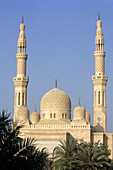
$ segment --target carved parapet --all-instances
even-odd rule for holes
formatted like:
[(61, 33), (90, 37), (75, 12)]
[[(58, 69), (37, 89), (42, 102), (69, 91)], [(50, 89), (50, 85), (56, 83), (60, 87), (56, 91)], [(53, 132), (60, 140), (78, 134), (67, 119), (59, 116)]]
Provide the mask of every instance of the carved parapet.
[(28, 87), (27, 86), (27, 85), (29, 81), (29, 77), (20, 77), (22, 78), (18, 77), (14, 77), (13, 79), (15, 87), (16, 86)]
[(27, 59), (28, 55), (24, 53), (17, 53), (16, 56), (17, 60), (20, 59)]
[(95, 57), (100, 56), (104, 57), (103, 56), (105, 57), (106, 52), (104, 51), (94, 51), (94, 55)]
[(106, 85), (108, 78), (108, 76), (106, 75), (101, 76), (103, 75), (99, 76), (92, 76), (92, 80), (94, 85), (98, 85), (101, 84), (102, 85)]

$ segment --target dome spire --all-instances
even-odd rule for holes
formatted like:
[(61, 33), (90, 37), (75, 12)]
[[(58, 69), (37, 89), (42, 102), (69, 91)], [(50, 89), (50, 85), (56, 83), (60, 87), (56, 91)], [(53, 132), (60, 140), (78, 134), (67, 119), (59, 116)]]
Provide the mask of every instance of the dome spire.
[(35, 113), (36, 111), (36, 103), (35, 105)]
[(79, 106), (81, 106), (80, 103), (80, 97), (78, 98), (79, 100)]
[(57, 88), (57, 85), (58, 79), (55, 79), (55, 88)]

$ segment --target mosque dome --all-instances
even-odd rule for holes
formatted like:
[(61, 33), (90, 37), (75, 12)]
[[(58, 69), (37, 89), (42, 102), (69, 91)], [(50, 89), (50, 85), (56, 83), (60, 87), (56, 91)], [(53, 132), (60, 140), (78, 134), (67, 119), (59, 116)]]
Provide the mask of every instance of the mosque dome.
[(53, 120), (58, 119), (56, 120), (64, 119), (62, 120), (67, 119), (71, 119), (71, 101), (69, 97), (65, 92), (61, 90), (56, 87), (56, 88), (53, 89), (49, 91), (42, 97), (40, 105), (41, 119), (41, 120), (46, 119)]
[(88, 123), (90, 123), (90, 116), (89, 112), (86, 112), (85, 114), (85, 118)]
[(85, 118), (85, 110), (80, 104), (74, 109), (73, 114), (73, 120), (84, 120)]
[(18, 111), (17, 114), (20, 121), (25, 121), (29, 120), (29, 111), (27, 107), (23, 106), (21, 106)]
[(30, 118), (31, 123), (34, 124), (35, 124), (39, 121), (40, 117), (39, 113), (35, 110), (31, 115)]

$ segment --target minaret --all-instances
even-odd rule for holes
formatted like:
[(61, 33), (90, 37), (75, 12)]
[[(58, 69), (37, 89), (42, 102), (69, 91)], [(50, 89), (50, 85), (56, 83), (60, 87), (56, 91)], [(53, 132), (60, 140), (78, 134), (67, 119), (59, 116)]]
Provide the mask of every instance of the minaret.
[(105, 74), (105, 58), (104, 43), (104, 39), (102, 30), (101, 25), (102, 27), (102, 22), (100, 20), (100, 15), (98, 18), (97, 24), (97, 28), (95, 40), (96, 51), (94, 51), (95, 63), (95, 76), (92, 76), (93, 83), (94, 87), (94, 106), (93, 104), (94, 110), (94, 123), (95, 131), (106, 132), (106, 99), (106, 90), (107, 76)]
[(27, 59), (26, 48), (26, 39), (24, 29), (25, 31), (25, 26), (23, 22), (23, 17), (22, 19), (22, 23), (20, 25), (20, 32), (18, 40), (18, 51), (16, 55), (17, 63), (17, 77), (14, 77), (13, 79), (15, 87), (15, 97), (14, 114), (14, 121), (19, 119), (18, 115), (19, 117), (18, 113), (18, 110), (23, 107), (24, 108), (28, 110), (27, 107), (27, 87), (29, 79), (29, 77), (26, 77), (26, 63)]

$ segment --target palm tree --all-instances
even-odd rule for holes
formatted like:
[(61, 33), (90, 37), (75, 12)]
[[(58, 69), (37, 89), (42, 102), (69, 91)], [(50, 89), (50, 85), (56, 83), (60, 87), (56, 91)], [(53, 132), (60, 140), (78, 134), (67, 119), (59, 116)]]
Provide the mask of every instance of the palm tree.
[(66, 140), (68, 141), (61, 142), (61, 143), (58, 148), (57, 146), (55, 161), (54, 164), (56, 168), (56, 169), (65, 170), (94, 170), (105, 169), (111, 166), (110, 163), (111, 161), (109, 157), (110, 155), (110, 150), (108, 150), (108, 148), (99, 142), (93, 143), (89, 143), (85, 142), (82, 140), (79, 142), (76, 141), (78, 140)]
[(110, 154), (110, 150), (108, 150), (107, 146), (105, 146), (98, 141), (99, 142), (93, 143), (87, 143), (83, 141), (79, 144), (77, 154), (77, 159), (78, 167), (77, 169), (87, 170), (91, 170), (104, 169), (110, 167), (110, 160), (109, 158)]
[(47, 154), (40, 151), (36, 148), (35, 143), (36, 142), (34, 139), (28, 138), (23, 139), (20, 137), (20, 130), (23, 126), (23, 124), (19, 125), (15, 124), (13, 125), (9, 124), (11, 123), (10, 114), (7, 114), (4, 110), (0, 115), (0, 169), (6, 169), (4, 170), (11, 169), (21, 170), (30, 169), (37, 169), (44, 170), (48, 161)]
[(69, 140), (65, 141), (64, 142), (60, 141), (61, 144), (57, 147), (56, 148), (56, 155), (54, 159), (54, 166), (57, 168), (55, 169), (66, 170), (74, 170), (77, 165), (76, 162), (77, 151), (78, 145), (77, 141), (74, 138), (73, 140)]

